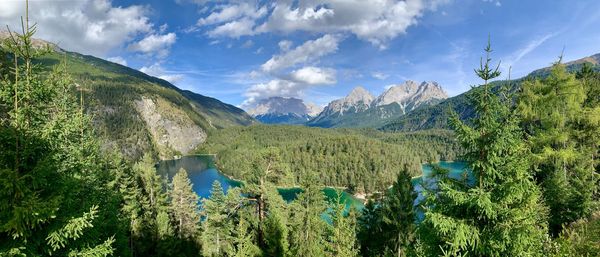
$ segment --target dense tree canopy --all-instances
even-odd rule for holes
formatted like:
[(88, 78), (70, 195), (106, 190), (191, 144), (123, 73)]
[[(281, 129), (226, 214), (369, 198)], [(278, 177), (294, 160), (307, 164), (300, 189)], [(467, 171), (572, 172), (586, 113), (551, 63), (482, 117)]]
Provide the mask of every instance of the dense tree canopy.
[(404, 166), (409, 166), (413, 176), (417, 175), (423, 163), (455, 159), (460, 152), (460, 148), (454, 139), (452, 133), (445, 131), (431, 131), (397, 134), (379, 132), (375, 130), (332, 130), (294, 126), (272, 126), (259, 125), (246, 127), (238, 127), (221, 130), (213, 134), (199, 150), (199, 152), (217, 154), (217, 165), (220, 170), (229, 175), (244, 180), (251, 179), (246, 171), (252, 169), (253, 161), (260, 159), (261, 153), (265, 148), (276, 148), (279, 152), (280, 165), (278, 185), (290, 186), (298, 185), (302, 178), (313, 172), (318, 172), (320, 185), (347, 187), (355, 191), (368, 192), (381, 191), (393, 182), (398, 171)]

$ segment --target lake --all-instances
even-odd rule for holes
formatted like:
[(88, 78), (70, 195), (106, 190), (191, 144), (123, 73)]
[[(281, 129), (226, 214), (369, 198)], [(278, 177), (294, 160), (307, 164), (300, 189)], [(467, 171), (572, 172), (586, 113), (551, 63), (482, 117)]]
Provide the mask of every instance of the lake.
[[(225, 191), (232, 187), (239, 187), (243, 184), (239, 181), (231, 179), (217, 170), (214, 165), (212, 156), (207, 156), (199, 155), (197, 156), (186, 156), (176, 160), (170, 160), (162, 161), (157, 164), (158, 173), (163, 176), (167, 176), (169, 179), (173, 177), (179, 169), (184, 168), (188, 173), (189, 178), (193, 184), (193, 190), (202, 198), (208, 198), (214, 181), (219, 181)], [(415, 204), (419, 203), (422, 199), (422, 182), (431, 183), (435, 182), (432, 178), (432, 167), (427, 164), (422, 165), (423, 175), (412, 179), (415, 190), (419, 193), (417, 198)], [(469, 173), (464, 173), (466, 164), (462, 162), (440, 162), (436, 164), (441, 167), (449, 170), (448, 176), (452, 178), (459, 179)], [(344, 191), (342, 196), (342, 200), (348, 209), (351, 205), (360, 210), (363, 206), (363, 202), (350, 194)], [(295, 199), (302, 190), (299, 188), (280, 188), (278, 190), (283, 199), (289, 202)], [(329, 201), (336, 199), (336, 190), (332, 188), (327, 187), (322, 190)]]
[[(232, 187), (239, 187), (243, 184), (239, 181), (231, 179), (222, 173), (218, 171), (214, 165), (212, 156), (197, 155), (199, 156), (186, 156), (176, 160), (168, 160), (159, 162), (157, 166), (157, 170), (160, 175), (166, 176), (170, 179), (182, 168), (186, 170), (189, 178), (193, 184), (193, 190), (198, 194), (200, 198), (208, 198), (214, 181), (219, 181), (225, 191)], [(278, 190), (283, 199), (289, 202), (295, 199), (298, 194), (303, 191), (299, 188), (279, 188)], [(362, 201), (343, 191), (341, 200), (345, 203), (347, 208), (353, 206), (358, 209), (362, 209), (363, 206)], [(327, 199), (331, 201), (337, 198), (335, 189), (327, 187), (323, 189), (324, 194), (326, 195)]]

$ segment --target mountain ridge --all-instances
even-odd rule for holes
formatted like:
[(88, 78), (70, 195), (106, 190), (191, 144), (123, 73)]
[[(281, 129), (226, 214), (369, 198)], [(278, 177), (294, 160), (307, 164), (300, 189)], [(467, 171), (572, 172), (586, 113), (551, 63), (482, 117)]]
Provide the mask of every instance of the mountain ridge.
[(424, 105), (432, 105), (448, 97), (447, 94), (437, 82), (428, 82), (424, 81), (419, 84), (408, 79), (404, 83), (391, 86), (380, 95), (375, 97), (365, 89), (361, 87), (355, 87), (346, 97), (332, 101), (318, 116), (307, 122), (307, 126), (322, 127), (376, 127), (384, 124), (391, 119), (403, 115)]
[[(456, 112), (461, 120), (466, 120), (474, 116), (474, 111), (467, 98), (476, 90), (480, 90), (482, 87), (475, 87), (468, 91), (446, 99), (435, 105), (421, 108), (396, 119), (390, 121), (386, 124), (381, 125), (379, 129), (385, 131), (415, 131), (429, 129), (449, 129), (448, 120), (452, 111)], [(585, 57), (571, 61), (565, 63), (567, 70), (571, 72), (579, 70), (583, 64), (587, 62), (592, 64), (595, 70), (600, 71), (600, 53)], [(542, 78), (548, 75), (551, 67), (544, 67), (532, 71), (527, 75), (521, 78), (509, 81), (510, 86), (509, 91), (513, 92), (519, 89), (521, 82), (529, 79)], [(501, 80), (497, 80), (490, 83), (493, 91), (497, 91), (501, 85), (507, 84), (507, 81)]]

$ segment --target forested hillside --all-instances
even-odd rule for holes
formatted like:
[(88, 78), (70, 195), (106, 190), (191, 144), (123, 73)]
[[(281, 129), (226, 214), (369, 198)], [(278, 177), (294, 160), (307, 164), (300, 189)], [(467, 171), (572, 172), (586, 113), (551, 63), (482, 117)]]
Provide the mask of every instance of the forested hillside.
[[(92, 116), (96, 132), (103, 140), (103, 149), (116, 149), (130, 159), (137, 159), (147, 152), (151, 152), (162, 158), (171, 158), (176, 155), (185, 154), (203, 142), (212, 131), (226, 127), (251, 124), (256, 121), (241, 109), (212, 98), (189, 91), (179, 89), (166, 81), (127, 67), (91, 56), (65, 51), (54, 46), (52, 52), (33, 60), (33, 64), (39, 64), (42, 72), (50, 72), (52, 67), (64, 61), (66, 69), (78, 86), (72, 93), (77, 95), (85, 106), (86, 112)], [(37, 40), (39, 48), (49, 43)]]
[(290, 186), (298, 185), (302, 178), (313, 172), (317, 172), (321, 185), (346, 187), (360, 192), (369, 192), (380, 191), (390, 185), (399, 170), (406, 166), (413, 176), (419, 174), (423, 163), (445, 160), (454, 160), (460, 153), (460, 148), (450, 131), (424, 131), (409, 133), (385, 133), (370, 129), (359, 130), (347, 129), (332, 130), (294, 126), (276, 126), (256, 125), (247, 127), (234, 127), (217, 131), (199, 148), (198, 152), (216, 154), (219, 169), (229, 175), (244, 180), (248, 179), (247, 170), (251, 169), (254, 162), (260, 158), (261, 151), (266, 148), (274, 148), (279, 154), (284, 178), (281, 185)]

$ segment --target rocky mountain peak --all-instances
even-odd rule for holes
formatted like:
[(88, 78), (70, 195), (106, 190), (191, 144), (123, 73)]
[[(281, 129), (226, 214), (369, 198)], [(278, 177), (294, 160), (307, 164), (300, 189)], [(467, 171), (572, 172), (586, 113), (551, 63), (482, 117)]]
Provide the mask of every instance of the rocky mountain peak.
[(319, 116), (323, 115), (327, 115), (336, 114), (342, 115), (347, 112), (361, 112), (369, 108), (374, 98), (375, 97), (364, 88), (359, 86), (353, 89), (346, 97), (332, 101), (323, 111)]
[(370, 93), (364, 88), (360, 86), (356, 86), (344, 99), (346, 103), (365, 103), (369, 104), (373, 101), (374, 97), (371, 93)]
[(413, 81), (409, 80), (401, 84), (390, 86), (387, 90), (374, 100), (372, 106), (382, 106), (397, 103), (402, 109), (405, 112), (409, 111), (424, 103), (430, 102), (432, 101), (445, 99), (449, 96), (437, 82), (423, 82), (419, 84)]

